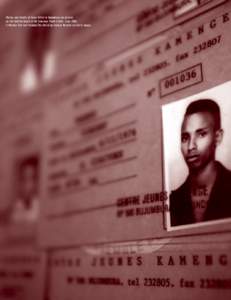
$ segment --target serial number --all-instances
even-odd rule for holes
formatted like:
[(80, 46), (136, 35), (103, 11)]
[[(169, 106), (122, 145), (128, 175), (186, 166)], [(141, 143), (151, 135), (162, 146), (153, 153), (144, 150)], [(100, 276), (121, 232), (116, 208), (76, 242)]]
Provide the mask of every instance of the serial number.
[(144, 286), (151, 287), (151, 286), (154, 287), (170, 287), (170, 278), (144, 278)]
[(193, 52), (195, 54), (196, 54), (208, 48), (215, 46), (215, 45), (220, 43), (221, 41), (221, 35), (219, 35), (202, 43), (194, 47)]
[(209, 289), (209, 288), (214, 289), (231, 289), (231, 279), (211, 279), (205, 278), (207, 279), (200, 279), (200, 288), (204, 288)]
[(186, 72), (176, 75), (176, 76), (169, 79), (166, 79), (164, 85), (166, 89), (170, 88), (190, 80), (196, 78), (197, 76), (197, 74), (196, 69), (191, 69), (193, 70), (187, 71)]
[(160, 80), (159, 86), (160, 90), (160, 97), (163, 97), (171, 94), (177, 91), (184, 89), (188, 87), (202, 82), (203, 80), (202, 68), (202, 64), (200, 63), (198, 64), (193, 66), (176, 73)]

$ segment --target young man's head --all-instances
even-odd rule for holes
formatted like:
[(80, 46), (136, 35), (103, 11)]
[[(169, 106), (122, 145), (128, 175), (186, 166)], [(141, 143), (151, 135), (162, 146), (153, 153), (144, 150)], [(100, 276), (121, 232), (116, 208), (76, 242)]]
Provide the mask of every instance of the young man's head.
[(37, 193), (38, 185), (38, 158), (35, 156), (31, 156), (22, 161), (19, 166), (18, 175), (18, 192), (20, 197), (23, 201), (25, 206), (30, 206), (33, 198)]
[(221, 142), (223, 134), (221, 127), (220, 109), (216, 102), (212, 100), (208, 99), (200, 99), (189, 104), (186, 110), (183, 121), (181, 129), (181, 150), (184, 157), (186, 163), (190, 171), (196, 170), (200, 170), (206, 167), (210, 162), (215, 160), (215, 156), (216, 146)]

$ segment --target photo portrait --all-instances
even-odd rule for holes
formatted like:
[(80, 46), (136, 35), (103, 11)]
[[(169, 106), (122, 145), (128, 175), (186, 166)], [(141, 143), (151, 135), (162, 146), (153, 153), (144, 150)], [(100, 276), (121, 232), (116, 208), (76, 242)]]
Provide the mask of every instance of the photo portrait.
[(39, 201), (38, 197), (39, 191), (39, 159), (38, 155), (29, 155), (31, 156), (24, 157), (16, 161), (14, 170), (15, 174), (14, 198), (11, 205), (11, 210), (10, 219), (13, 223), (18, 222), (32, 222), (37, 221), (39, 213)]
[(230, 132), (231, 124), (231, 104), (230, 100), (231, 90), (231, 81), (223, 84), (184, 99), (167, 104), (162, 106), (163, 137), (164, 155), (164, 186), (169, 195), (168, 200), (169, 212), (166, 212), (166, 219), (167, 230), (174, 230), (227, 222), (231, 222), (231, 136)]

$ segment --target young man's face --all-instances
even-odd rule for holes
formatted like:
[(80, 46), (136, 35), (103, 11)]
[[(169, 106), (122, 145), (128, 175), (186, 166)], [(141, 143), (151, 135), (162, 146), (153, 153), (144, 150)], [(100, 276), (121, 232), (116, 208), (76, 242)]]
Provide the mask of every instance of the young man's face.
[(36, 170), (35, 166), (31, 165), (25, 165), (23, 169), (20, 175), (21, 175), (20, 180), (20, 193), (23, 199), (30, 201), (32, 200), (35, 195), (37, 191), (37, 187)]
[(185, 160), (186, 164), (188, 165), (189, 171), (203, 169), (207, 164), (215, 159), (215, 152), (216, 148), (218, 131), (215, 130), (215, 121), (211, 113), (207, 112), (199, 112), (189, 115), (185, 116), (182, 126), (181, 133), (181, 150)]

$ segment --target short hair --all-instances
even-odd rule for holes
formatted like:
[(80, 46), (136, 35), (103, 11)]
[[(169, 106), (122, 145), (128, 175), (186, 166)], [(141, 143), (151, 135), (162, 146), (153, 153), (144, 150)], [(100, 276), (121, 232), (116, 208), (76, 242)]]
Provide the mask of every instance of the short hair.
[(214, 100), (208, 99), (200, 99), (190, 103), (187, 108), (184, 117), (185, 117), (192, 114), (202, 112), (206, 112), (210, 113), (213, 117), (215, 125), (215, 130), (217, 130), (221, 128), (221, 124), (220, 109), (218, 105)]
[(36, 181), (38, 178), (38, 173), (39, 161), (38, 156), (34, 155), (32, 155), (30, 156), (25, 158), (21, 161), (19, 162), (18, 175), (20, 179), (22, 179), (22, 175), (26, 167), (31, 166), (34, 170), (34, 174)]

